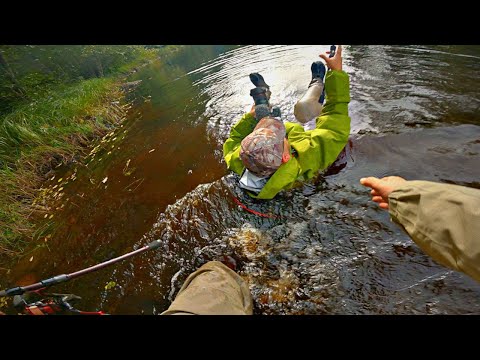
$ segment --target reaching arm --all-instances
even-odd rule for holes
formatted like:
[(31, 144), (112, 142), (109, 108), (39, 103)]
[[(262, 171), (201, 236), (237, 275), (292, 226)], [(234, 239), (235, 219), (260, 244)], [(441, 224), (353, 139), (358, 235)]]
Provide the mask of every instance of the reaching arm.
[(398, 177), (389, 177), (384, 179), (368, 178), (361, 180), (362, 184), (373, 188), (372, 192), (373, 198), (383, 209), (388, 209), (393, 220), (402, 226), (416, 244), (426, 253), (439, 263), (452, 269), (463, 272), (480, 282), (480, 190), (454, 185), (423, 181), (407, 181)]
[(465, 273), (480, 282), (480, 190), (453, 185), (436, 183), (424, 181), (408, 181), (405, 186), (396, 189), (389, 196), (389, 210), (393, 220), (402, 225), (405, 230), (421, 249), (442, 265)]
[(326, 101), (321, 113), (316, 122), (316, 129), (324, 129), (343, 134), (348, 129), (347, 137), (349, 134), (350, 117), (348, 115), (348, 104), (350, 101), (349, 82), (349, 78), (347, 73), (341, 70), (327, 71), (325, 82)]
[(350, 119), (348, 115), (348, 103), (350, 102), (349, 81), (348, 74), (343, 71), (342, 62), (342, 56), (343, 48), (340, 44), (336, 53), (333, 57), (326, 56), (331, 52), (329, 51), (319, 56), (324, 59), (329, 69), (325, 79), (325, 84), (326, 100), (321, 113), (316, 122), (316, 129), (325, 129), (348, 137), (350, 128)]
[(286, 123), (289, 142), (301, 156), (298, 158), (300, 165), (307, 177), (311, 177), (319, 170), (325, 169), (335, 161), (339, 154), (347, 143), (350, 130), (350, 118), (348, 115), (348, 102), (350, 101), (349, 88), (349, 79), (348, 74), (340, 70), (327, 71), (325, 83), (326, 95), (326, 103), (321, 114), (316, 121), (316, 128), (310, 131), (304, 131), (301, 126), (290, 123)]

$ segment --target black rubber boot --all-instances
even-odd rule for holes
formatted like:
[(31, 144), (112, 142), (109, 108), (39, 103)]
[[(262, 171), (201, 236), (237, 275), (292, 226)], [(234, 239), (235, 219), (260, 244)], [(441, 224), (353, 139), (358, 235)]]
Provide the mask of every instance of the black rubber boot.
[(265, 89), (265, 93), (268, 101), (270, 99), (271, 93), (269, 85), (267, 84), (266, 83), (262, 75), (258, 73), (251, 73), (249, 76), (249, 77), (251, 81), (257, 88), (261, 88)]
[(249, 77), (251, 81), (256, 87), (250, 91), (250, 95), (254, 99), (255, 107), (255, 118), (259, 121), (264, 117), (269, 116), (271, 111), (269, 103), (271, 92), (262, 75), (258, 73), (250, 73)]
[[(317, 61), (312, 63), (311, 67), (312, 79), (308, 87), (309, 87), (316, 83), (321, 83), (323, 85), (326, 72), (326, 68), (322, 61)], [(322, 93), (319, 99), (319, 104), (323, 104), (325, 96), (325, 89), (323, 89)]]
[(255, 105), (266, 104), (267, 106), (269, 105), (269, 101), (266, 89), (263, 87), (257, 87), (255, 88), (250, 90), (250, 95), (253, 98)]
[(264, 87), (256, 87), (250, 91), (250, 95), (253, 99), (255, 104), (255, 117), (257, 121), (261, 120), (262, 118), (270, 115), (269, 94), (266, 93), (270, 91)]
[(326, 68), (322, 61), (315, 61), (317, 62), (313, 62), (311, 66), (312, 80), (313, 80), (316, 78), (318, 78), (322, 80), (323, 82), (324, 76), (325, 78)]
[(269, 89), (269, 87), (264, 80), (263, 76), (261, 74), (257, 73), (251, 73), (249, 76), (252, 83), (257, 87), (264, 87), (268, 89)]

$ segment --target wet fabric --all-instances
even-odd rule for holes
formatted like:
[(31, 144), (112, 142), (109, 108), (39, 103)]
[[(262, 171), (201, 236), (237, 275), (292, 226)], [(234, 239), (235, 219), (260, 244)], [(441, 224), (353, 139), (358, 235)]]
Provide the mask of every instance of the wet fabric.
[(452, 269), (463, 272), (480, 282), (480, 190), (461, 186), (424, 181), (409, 181), (404, 185), (398, 188), (389, 195), (389, 211), (393, 220), (401, 225), (417, 245), (426, 253), (439, 263)]
[(209, 261), (189, 276), (179, 291), (175, 299), (167, 310), (161, 315), (253, 315), (253, 302), (248, 285), (239, 275), (219, 261)]
[(258, 194), (263, 188), (267, 182), (268, 181), (268, 177), (259, 177), (252, 173), (247, 169), (246, 168), (239, 182), (239, 186), (244, 189), (247, 190), (251, 191)]
[[(328, 71), (325, 79), (326, 101), (321, 114), (316, 120), (316, 129), (305, 131), (301, 124), (286, 122), (285, 124), (288, 141), (291, 147), (296, 151), (297, 155), (281, 165), (273, 174), (258, 195), (248, 192), (251, 197), (262, 199), (271, 199), (281, 191), (292, 188), (298, 180), (302, 181), (310, 179), (317, 175), (319, 170), (323, 170), (333, 163), (347, 142), (350, 131), (350, 118), (348, 114), (348, 104), (350, 100), (348, 74), (343, 71)], [(241, 141), (253, 131), (257, 124), (255, 118), (250, 114), (246, 114), (232, 128), (230, 134), (223, 147), (224, 158), (228, 168), (241, 176), (245, 167), (240, 157)]]

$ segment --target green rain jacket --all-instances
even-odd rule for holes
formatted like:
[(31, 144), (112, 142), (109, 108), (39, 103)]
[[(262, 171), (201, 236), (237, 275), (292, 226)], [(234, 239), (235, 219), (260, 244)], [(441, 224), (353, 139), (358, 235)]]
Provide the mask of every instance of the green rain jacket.
[[(326, 75), (325, 84), (326, 101), (321, 114), (316, 120), (316, 129), (305, 131), (302, 125), (289, 122), (285, 123), (288, 141), (292, 148), (296, 151), (296, 155), (291, 157), (289, 161), (282, 164), (270, 178), (258, 195), (248, 192), (250, 196), (260, 199), (271, 199), (282, 190), (292, 188), (297, 180), (302, 181), (310, 179), (333, 163), (348, 141), (350, 130), (350, 118), (348, 114), (348, 104), (350, 100), (349, 89), (349, 75), (343, 71), (329, 70)], [(242, 140), (253, 131), (257, 123), (253, 115), (246, 113), (237, 124), (232, 127), (229, 139), (225, 142), (223, 148), (224, 158), (229, 169), (241, 175), (245, 168), (239, 156)]]

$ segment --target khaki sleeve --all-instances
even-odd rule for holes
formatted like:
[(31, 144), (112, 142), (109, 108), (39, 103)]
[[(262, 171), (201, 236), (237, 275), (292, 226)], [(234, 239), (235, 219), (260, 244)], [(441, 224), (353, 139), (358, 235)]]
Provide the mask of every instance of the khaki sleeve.
[(162, 313), (162, 315), (253, 315), (253, 302), (248, 285), (240, 276), (222, 263), (217, 261), (209, 261), (189, 276), (179, 291), (175, 299), (167, 310)]
[(415, 243), (426, 253), (439, 263), (445, 266), (465, 273), (480, 282), (480, 190), (454, 185), (423, 181), (409, 181), (403, 186), (398, 188), (389, 195), (389, 211), (393, 220), (402, 226)]

